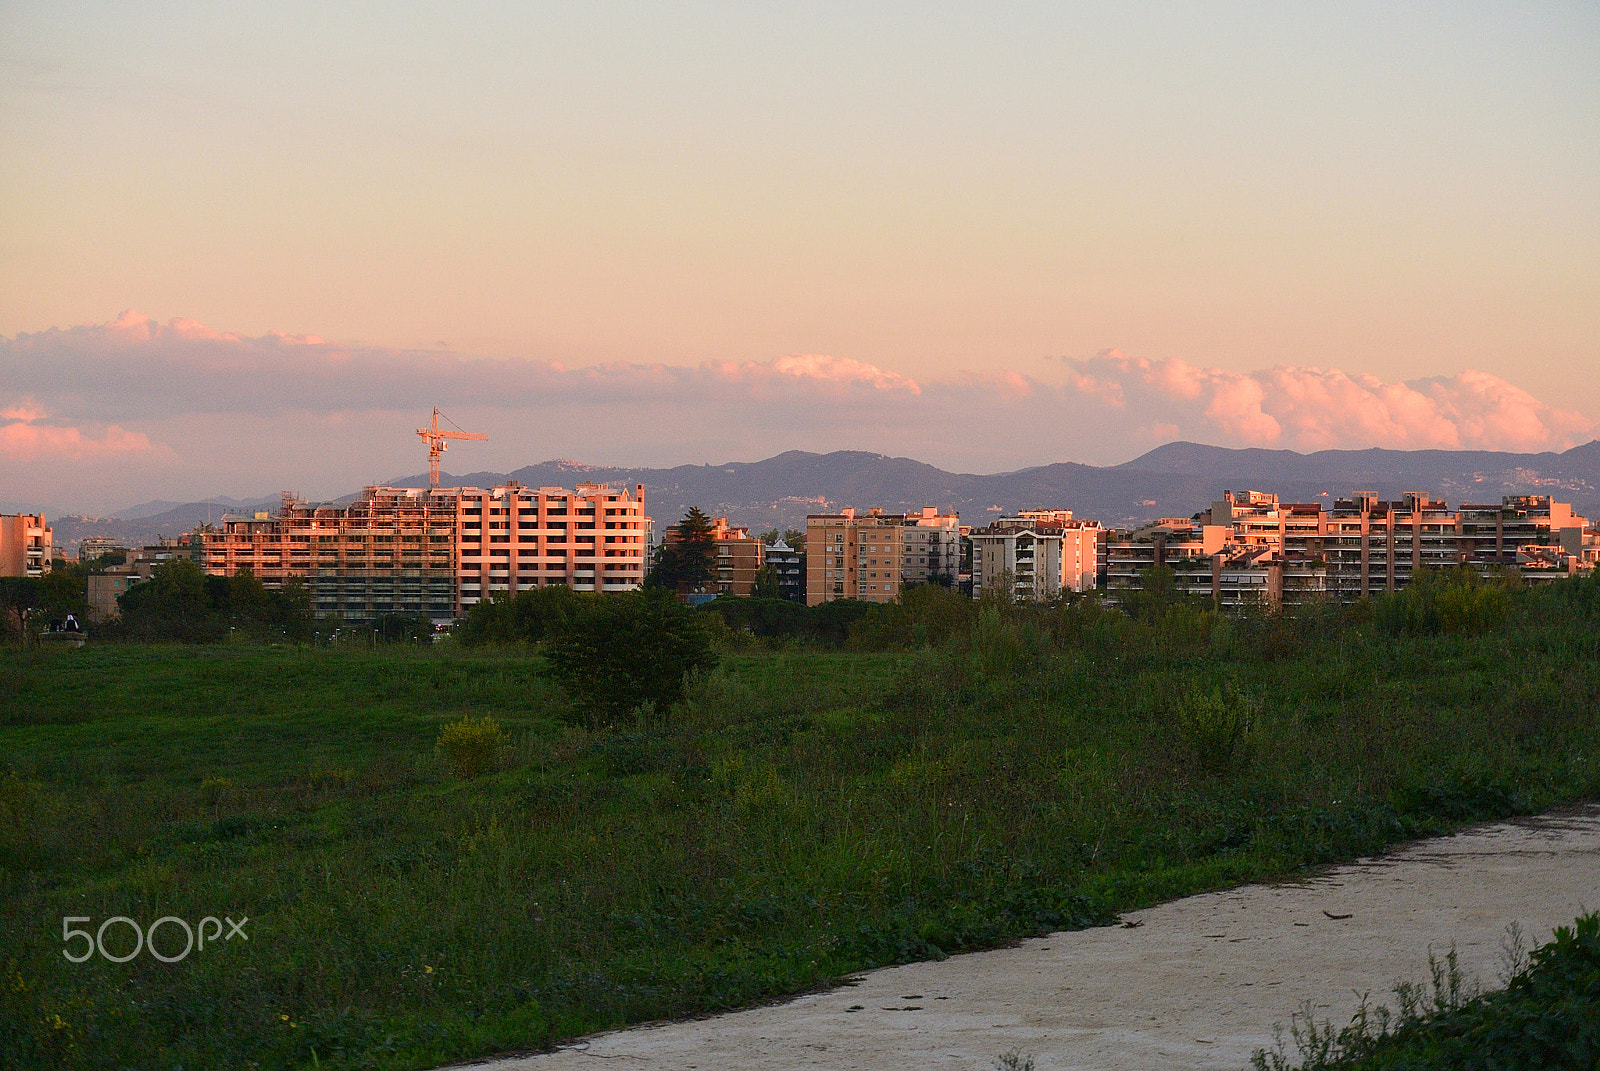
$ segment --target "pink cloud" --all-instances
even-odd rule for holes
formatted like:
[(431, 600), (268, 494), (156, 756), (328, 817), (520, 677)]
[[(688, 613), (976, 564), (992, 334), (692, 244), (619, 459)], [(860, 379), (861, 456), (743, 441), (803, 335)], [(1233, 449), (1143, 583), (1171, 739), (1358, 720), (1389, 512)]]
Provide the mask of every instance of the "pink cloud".
[[(554, 456), (653, 464), (763, 457), (786, 450), (866, 449), (922, 458), (950, 468), (993, 471), (1061, 460), (1117, 462), (1171, 439), (1304, 450), (1371, 447), (1557, 450), (1585, 441), (1600, 429), (1581, 414), (1553, 407), (1498, 377), (1474, 371), (1403, 383), (1360, 372), (1288, 366), (1242, 372), (1108, 351), (1088, 360), (1066, 361), (1056, 382), (998, 368), (920, 380), (855, 358), (809, 354), (681, 367), (650, 361), (573, 367), (538, 359), (471, 358), (455, 353), (338, 345), (310, 335), (239, 336), (180, 318), (161, 323), (131, 310), (110, 322), (0, 338), (0, 379), (12, 393), (0, 424), (0, 457), (123, 458), (133, 467), (176, 479), (170, 458), (181, 456), (185, 472), (201, 473), (227, 466), (293, 487), (320, 473), (335, 488), (417, 470), (410, 433), (436, 404), (464, 426), (491, 433), (491, 445), (461, 453), (459, 463), (507, 468)], [(0, 463), (0, 477), (41, 481), (38, 474)], [(305, 459), (267, 474), (264, 466), (290, 456)]]
[(1087, 360), (1068, 362), (1072, 387), (1117, 408), (1131, 408), (1200, 441), (1302, 450), (1341, 448), (1559, 450), (1588, 440), (1600, 427), (1581, 414), (1551, 406), (1503, 379), (1475, 370), (1408, 382), (1390, 382), (1366, 373), (1288, 366), (1249, 372), (1197, 367), (1179, 359), (1149, 360), (1110, 350)]
[(45, 410), (25, 399), (22, 403), (0, 410), (0, 419), (29, 422), (40, 419), (48, 415)]
[[(921, 393), (921, 388), (914, 380), (894, 372), (854, 359), (812, 354), (794, 354), (768, 361), (724, 362), (707, 364), (702, 368), (729, 382), (759, 383), (781, 377), (843, 387), (866, 386), (881, 391), (903, 391), (914, 395)], [(560, 366), (552, 366), (553, 370), (560, 371)]]
[(81, 460), (120, 454), (146, 453), (156, 449), (145, 434), (126, 430), (116, 425), (107, 426), (99, 439), (87, 434), (77, 427), (42, 424), (35, 422), (48, 414), (36, 408), (12, 407), (0, 412), (0, 417), (11, 418), (14, 422), (0, 425), (0, 456), (13, 460), (31, 460), (44, 457), (51, 457)]

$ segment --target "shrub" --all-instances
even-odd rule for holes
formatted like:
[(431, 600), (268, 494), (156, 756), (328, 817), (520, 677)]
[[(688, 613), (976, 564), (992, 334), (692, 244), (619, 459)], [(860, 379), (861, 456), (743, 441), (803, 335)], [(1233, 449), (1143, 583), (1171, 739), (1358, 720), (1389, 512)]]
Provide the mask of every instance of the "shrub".
[(593, 727), (614, 722), (647, 702), (663, 713), (682, 697), (686, 674), (713, 667), (718, 660), (710, 639), (696, 614), (679, 602), (675, 594), (660, 587), (584, 601), (548, 641), (548, 658), (552, 673), (573, 699), (579, 715)]
[(436, 741), (436, 750), (445, 756), (456, 776), (465, 779), (476, 777), (491, 765), (497, 751), (509, 743), (508, 737), (495, 719), (488, 715), (475, 719), (468, 714), (459, 721), (445, 724)]
[(583, 601), (594, 597), (577, 593), (562, 584), (523, 590), (515, 595), (498, 592), (474, 605), (459, 626), (463, 645), (474, 646), (495, 643), (540, 642), (561, 628)]
[(1207, 691), (1192, 690), (1178, 703), (1175, 715), (1176, 726), (1185, 746), (1198, 767), (1207, 772), (1220, 775), (1230, 772), (1236, 762), (1248, 758), (1251, 729), (1257, 703), (1231, 686)]
[(1406, 635), (1462, 634), (1475, 635), (1496, 629), (1504, 622), (1511, 605), (1510, 593), (1504, 581), (1484, 580), (1468, 567), (1447, 570), (1425, 569), (1415, 574), (1409, 584), (1399, 592), (1382, 597), (1376, 604), (1377, 618), (1390, 633)]

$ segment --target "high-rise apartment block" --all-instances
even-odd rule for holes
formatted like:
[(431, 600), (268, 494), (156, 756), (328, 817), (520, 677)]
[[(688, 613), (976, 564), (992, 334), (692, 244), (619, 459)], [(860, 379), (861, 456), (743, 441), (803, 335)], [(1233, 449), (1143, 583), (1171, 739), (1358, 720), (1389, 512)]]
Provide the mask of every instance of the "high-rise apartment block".
[(643, 485), (637, 485), (632, 493), (599, 484), (579, 484), (575, 491), (557, 487), (529, 488), (512, 483), (491, 489), (461, 488), (459, 496), (459, 614), (490, 592), (514, 592), (535, 587), (558, 585), (589, 592), (618, 592), (634, 590), (642, 585), (646, 560), (646, 523)]
[(903, 553), (901, 577), (902, 584), (935, 583), (953, 587), (960, 572), (962, 555), (960, 519), (957, 513), (942, 514), (934, 507), (925, 507), (919, 513), (904, 514)]
[(806, 536), (806, 601), (809, 606), (844, 598), (875, 602), (893, 602), (900, 594), (905, 547), (906, 517), (900, 514), (886, 514), (875, 508), (862, 513), (847, 507), (837, 514), (808, 516)]
[(971, 532), (973, 597), (981, 597), (1005, 576), (1010, 578), (1010, 597), (1025, 601), (1048, 601), (1065, 591), (1082, 592), (1097, 587), (1101, 548), (1106, 534), (1096, 521), (1076, 521), (1069, 510), (1033, 510), (1002, 518)]
[(0, 577), (41, 577), (51, 568), (54, 552), (52, 530), (43, 514), (0, 514)]
[(645, 524), (642, 486), (631, 493), (600, 485), (532, 489), (513, 482), (492, 489), (371, 487), (349, 504), (313, 504), (286, 494), (279, 512), (224, 517), (220, 528), (203, 532), (205, 569), (214, 575), (229, 575), (246, 566), (270, 588), (295, 578), (306, 584), (318, 615), (338, 613), (351, 620), (370, 620), (387, 613), (423, 614), (439, 620), (457, 616), (490, 594), (558, 584), (582, 591), (627, 591), (642, 584), (645, 558)]

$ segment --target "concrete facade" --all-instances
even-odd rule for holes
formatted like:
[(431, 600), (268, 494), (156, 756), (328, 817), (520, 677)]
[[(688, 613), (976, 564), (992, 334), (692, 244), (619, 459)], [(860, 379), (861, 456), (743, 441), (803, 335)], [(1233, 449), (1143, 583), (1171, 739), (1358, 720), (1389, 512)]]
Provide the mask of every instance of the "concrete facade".
[(763, 564), (772, 568), (776, 574), (780, 593), (783, 598), (798, 601), (804, 599), (806, 587), (805, 566), (806, 557), (799, 548), (791, 548), (785, 541), (780, 539), (763, 550)]
[(936, 507), (925, 507), (921, 512), (903, 515), (907, 530), (903, 533), (902, 584), (942, 583), (948, 586), (954, 585), (960, 573), (962, 553), (959, 514), (940, 514)]
[(464, 488), (458, 490), (458, 615), (491, 592), (514, 592), (540, 586), (563, 585), (578, 591), (619, 592), (635, 590), (642, 585), (645, 571), (647, 531), (642, 484), (631, 492), (597, 484), (579, 484), (575, 491), (557, 487), (528, 488), (512, 483), (491, 489)]
[(899, 598), (905, 549), (906, 516), (899, 514), (885, 514), (878, 508), (861, 513), (847, 507), (838, 514), (808, 515), (806, 535), (806, 602), (810, 606), (837, 599), (857, 599), (874, 602), (892, 602)]
[(42, 577), (51, 567), (54, 557), (52, 530), (43, 514), (0, 515), (0, 577)]
[(972, 580), (974, 597), (981, 597), (1003, 572), (1012, 575), (1012, 598), (1028, 601), (1048, 601), (1065, 591), (1082, 592), (1097, 587), (1104, 533), (1097, 522), (1075, 520), (1070, 510), (1029, 510), (1012, 517), (1002, 517), (968, 535), (972, 548)]
[(205, 570), (215, 575), (231, 575), (246, 566), (268, 587), (278, 588), (292, 578), (306, 584), (319, 617), (337, 613), (351, 620), (370, 620), (386, 613), (420, 614), (439, 620), (457, 617), (488, 594), (559, 584), (581, 591), (627, 591), (641, 586), (646, 558), (642, 487), (634, 493), (586, 483), (575, 490), (551, 487), (534, 490), (510, 483), (492, 489), (368, 487), (360, 498), (346, 505), (307, 503), (287, 494), (278, 513), (259, 512), (251, 517), (225, 516), (220, 528), (202, 532)]

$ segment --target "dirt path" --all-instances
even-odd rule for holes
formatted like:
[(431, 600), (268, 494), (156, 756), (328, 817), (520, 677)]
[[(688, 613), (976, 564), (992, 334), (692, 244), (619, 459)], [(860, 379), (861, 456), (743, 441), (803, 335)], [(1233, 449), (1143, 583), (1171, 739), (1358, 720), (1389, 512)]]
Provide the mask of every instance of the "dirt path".
[(1507, 925), (1517, 921), (1531, 948), (1585, 909), (1600, 909), (1600, 805), (1558, 815), (1484, 827), (1336, 869), (1305, 885), (1255, 886), (1187, 898), (1127, 916), (1139, 925), (1055, 934), (1010, 948), (870, 972), (857, 985), (720, 1017), (608, 1033), (549, 1054), (474, 1065), (500, 1071), (559, 1071), (606, 1066), (654, 1069), (990, 1069), (1007, 1050), (1033, 1055), (1038, 1071), (1073, 1069), (1241, 1068), (1307, 998), (1338, 1025), (1346, 1021), (1363, 991), (1390, 1003), (1395, 981), (1426, 979), (1429, 948), (1441, 953), (1454, 943), (1463, 969), (1487, 987), (1499, 985)]

